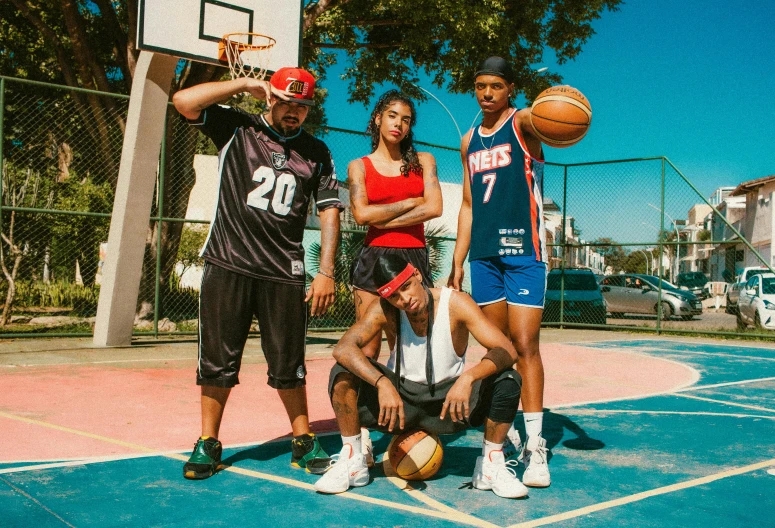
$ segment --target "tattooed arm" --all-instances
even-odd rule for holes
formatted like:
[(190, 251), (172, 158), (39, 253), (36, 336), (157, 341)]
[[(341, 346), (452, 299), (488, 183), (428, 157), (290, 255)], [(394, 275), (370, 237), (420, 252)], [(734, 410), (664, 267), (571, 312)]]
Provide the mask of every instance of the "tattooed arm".
[(384, 223), (374, 224), (376, 227), (384, 229), (403, 227), (418, 224), (441, 216), (443, 211), (442, 194), (437, 175), (437, 169), (435, 159), (431, 153), (422, 152), (418, 154), (423, 170), (424, 191), (423, 192), (423, 201), (412, 209)]
[(369, 360), (363, 353), (362, 348), (382, 331), (386, 325), (387, 321), (380, 302), (372, 302), (368, 309), (363, 317), (347, 330), (335, 347), (333, 353), (334, 359), (354, 375), (372, 386), (382, 374)]
[(358, 224), (363, 225), (374, 225), (387, 222), (411, 210), (423, 202), (424, 198), (408, 198), (395, 203), (379, 205), (369, 204), (365, 184), (365, 169), (361, 159), (355, 159), (348, 165), (348, 181), (352, 214)]
[(334, 349), (333, 355), (336, 361), (356, 377), (377, 388), (380, 407), (378, 422), (380, 426), (386, 426), (391, 432), (397, 424), (402, 431), (404, 427), (404, 416), (403, 403), (398, 392), (389, 379), (378, 370), (363, 353), (362, 348), (385, 328), (387, 334), (391, 329), (393, 318), (388, 322), (381, 302), (373, 302), (362, 319), (355, 323), (344, 335)]

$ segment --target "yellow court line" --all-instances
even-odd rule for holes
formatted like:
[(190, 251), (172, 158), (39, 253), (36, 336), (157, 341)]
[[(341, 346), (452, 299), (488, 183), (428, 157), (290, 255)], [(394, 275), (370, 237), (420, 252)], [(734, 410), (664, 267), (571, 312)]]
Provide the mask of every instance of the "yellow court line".
[[(356, 494), (348, 491), (337, 495), (342, 497), (389, 508), (460, 523), (471, 524), (466, 515), (456, 510), (451, 511), (455, 513), (437, 511)], [(133, 449), (144, 452), (157, 453), (157, 451), (143, 446), (79, 430), (61, 426), (38, 420), (23, 417), (0, 411), (0, 417), (6, 418), (61, 431)], [(227, 466), (221, 470), (308, 490), (313, 491), (315, 487), (311, 484), (269, 474), (231, 466)], [(166, 454), (161, 456), (185, 462), (188, 461), (188, 457), (178, 454)], [(484, 526), (478, 519), (470, 518), (477, 520), (476, 526)], [(496, 525), (488, 524), (487, 526), (491, 527)]]
[(754, 410), (764, 411), (766, 412), (775, 413), (775, 410), (759, 406), (753, 405), (744, 404), (733, 402), (708, 398), (704, 397), (696, 396), (685, 394), (677, 394), (674, 396), (681, 397), (691, 399), (720, 404), (739, 407)]
[(401, 490), (404, 491), (411, 497), (451, 516), (455, 521), (466, 524), (488, 528), (497, 528), (497, 525), (462, 512), (436, 500), (412, 486), (409, 482), (399, 477), (396, 473), (389, 461), (388, 453), (386, 453), (382, 464), (384, 473), (389, 481)]
[(736, 476), (770, 467), (775, 464), (775, 458), (766, 461), (741, 467), (734, 469), (679, 483), (662, 487), (609, 501), (530, 521), (513, 525), (507, 528), (530, 528), (572, 519), (605, 510), (643, 500), (648, 498), (707, 484), (725, 478)]
[(0, 411), (0, 417), (2, 417), (27, 423), (34, 425), (43, 426), (52, 429), (70, 433), (105, 442), (144, 452), (152, 453), (156, 451), (139, 445), (86, 432), (38, 420), (23, 417)]

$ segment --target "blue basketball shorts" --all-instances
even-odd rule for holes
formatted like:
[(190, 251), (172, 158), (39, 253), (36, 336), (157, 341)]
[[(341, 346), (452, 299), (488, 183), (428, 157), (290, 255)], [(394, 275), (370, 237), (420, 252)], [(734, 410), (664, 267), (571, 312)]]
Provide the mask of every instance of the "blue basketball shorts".
[(546, 288), (547, 270), (546, 263), (535, 260), (535, 256), (500, 256), (470, 261), (470, 267), (472, 290), (472, 297), (478, 305), (483, 306), (505, 300), (511, 305), (543, 308)]

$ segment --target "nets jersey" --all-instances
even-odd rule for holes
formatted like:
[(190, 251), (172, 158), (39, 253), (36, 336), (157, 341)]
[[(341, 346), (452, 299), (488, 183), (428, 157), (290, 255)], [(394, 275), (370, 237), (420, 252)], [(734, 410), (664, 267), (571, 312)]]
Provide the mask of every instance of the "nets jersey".
[(543, 218), (543, 161), (531, 157), (516, 123), (516, 110), (512, 110), (509, 118), (492, 134), (483, 135), (480, 127), (473, 129), (468, 147), (467, 157), (472, 199), (472, 222), (470, 252), (470, 260), (502, 256), (534, 256), (535, 260), (546, 262), (547, 258)]
[(314, 196), (319, 210), (331, 207), (343, 208), (338, 195), (338, 183), (331, 154), (324, 143), (301, 129), (295, 136), (283, 137), (271, 128), (262, 116), (249, 114), (229, 107), (214, 105), (204, 110), (197, 121), (191, 123), (200, 127), (203, 133), (212, 139), (219, 151), (219, 192), (214, 217), (202, 253), (204, 260), (235, 272), (257, 278), (299, 284), (305, 283), (303, 237), (310, 198)]

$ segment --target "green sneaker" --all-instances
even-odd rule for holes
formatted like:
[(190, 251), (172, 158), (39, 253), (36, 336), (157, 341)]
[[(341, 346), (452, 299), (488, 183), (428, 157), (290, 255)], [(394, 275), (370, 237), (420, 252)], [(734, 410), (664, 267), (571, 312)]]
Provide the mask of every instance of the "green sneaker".
[(292, 453), (291, 466), (299, 468), (305, 468), (307, 472), (314, 474), (322, 474), (327, 471), (331, 463), (331, 459), (321, 446), (318, 439), (314, 433), (310, 433), (293, 438), (292, 443)]
[(210, 437), (199, 437), (190, 458), (184, 466), (183, 471), (184, 477), (188, 479), (205, 479), (213, 475), (217, 470), (221, 461), (222, 449), (222, 445), (217, 439)]

